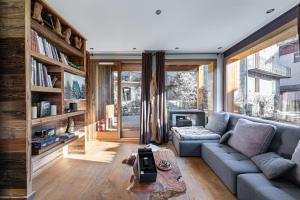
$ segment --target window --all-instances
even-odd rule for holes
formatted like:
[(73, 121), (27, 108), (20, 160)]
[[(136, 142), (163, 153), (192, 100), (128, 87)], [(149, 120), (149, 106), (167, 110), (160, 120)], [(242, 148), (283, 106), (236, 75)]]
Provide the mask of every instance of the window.
[(123, 100), (126, 101), (126, 102), (131, 100), (131, 88), (127, 87), (123, 87)]
[(186, 72), (183, 71), (179, 72), (167, 72), (166, 75), (166, 92), (167, 104), (168, 108), (172, 110), (179, 109), (196, 109), (197, 107), (197, 72)]
[(203, 110), (207, 112), (213, 112), (213, 64), (209, 65), (204, 65), (196, 66), (198, 65), (188, 66), (167, 66), (166, 75), (165, 82), (166, 80), (166, 92), (167, 104), (168, 110), (179, 110), (198, 109)]
[(226, 111), (249, 115), (250, 116), (268, 119), (276, 121), (287, 122), (300, 125), (300, 68), (298, 36), (295, 33), (295, 35), (287, 37), (285, 39), (277, 41), (270, 45), (260, 49), (232, 62), (228, 62), (226, 66)]

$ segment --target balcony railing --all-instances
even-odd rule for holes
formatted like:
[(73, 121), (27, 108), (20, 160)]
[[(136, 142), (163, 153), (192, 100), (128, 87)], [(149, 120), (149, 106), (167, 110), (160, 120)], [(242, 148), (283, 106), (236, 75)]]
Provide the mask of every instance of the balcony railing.
[(247, 58), (247, 62), (248, 70), (252, 72), (258, 73), (271, 76), (277, 78), (281, 79), (286, 78), (290, 78), (291, 76), (291, 68), (280, 65), (278, 62), (276, 62), (274, 57), (271, 58), (273, 59), (267, 60), (265, 59), (256, 54), (255, 55)]

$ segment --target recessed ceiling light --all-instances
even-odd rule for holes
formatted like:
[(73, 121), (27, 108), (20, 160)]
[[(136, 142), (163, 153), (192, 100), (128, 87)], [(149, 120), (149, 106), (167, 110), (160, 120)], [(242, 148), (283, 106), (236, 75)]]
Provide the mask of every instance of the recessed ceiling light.
[(275, 11), (275, 9), (273, 8), (268, 10), (267, 9), (266, 14), (269, 14)]
[(160, 15), (162, 11), (158, 9), (159, 10), (156, 10), (155, 14), (158, 15)]
[(216, 48), (219, 50), (220, 50), (223, 48), (221, 47)]
[(179, 48), (180, 47), (175, 47), (175, 50), (178, 50)]

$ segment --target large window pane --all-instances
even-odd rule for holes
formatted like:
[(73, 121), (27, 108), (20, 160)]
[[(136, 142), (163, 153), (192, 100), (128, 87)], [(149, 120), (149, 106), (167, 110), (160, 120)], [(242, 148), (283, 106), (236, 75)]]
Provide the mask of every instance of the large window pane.
[(140, 123), (140, 114), (141, 108), (140, 110), (141, 102), (141, 72), (139, 71), (122, 71), (121, 74), (122, 81), (121, 82), (121, 86), (122, 90), (121, 95), (121, 122), (122, 137), (139, 137)]
[(213, 90), (214, 86), (213, 79), (214, 81), (213, 70), (213, 65), (203, 65), (199, 66), (189, 66), (187, 71), (184, 71), (185, 67), (182, 67), (181, 70), (176, 70), (169, 66), (169, 71), (166, 71), (166, 91), (167, 105), (169, 110), (180, 110), (197, 109), (205, 111), (210, 114), (213, 110)]
[(196, 109), (197, 107), (197, 72), (189, 72), (180, 71), (176, 72), (166, 72), (166, 90), (167, 106), (169, 110), (186, 109)]
[(299, 96), (300, 88), (300, 66), (299, 53), (298, 36), (295, 36), (272, 45), (244, 58), (226, 65), (226, 107), (227, 111), (273, 120), (294, 123), (300, 125), (300, 108), (299, 110), (300, 100)]

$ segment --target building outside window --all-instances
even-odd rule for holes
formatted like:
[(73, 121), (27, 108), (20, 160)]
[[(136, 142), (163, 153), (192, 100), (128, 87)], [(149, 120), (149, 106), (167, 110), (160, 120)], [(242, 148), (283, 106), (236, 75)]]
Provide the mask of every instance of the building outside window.
[(287, 122), (300, 125), (300, 68), (298, 36), (295, 36), (258, 51), (248, 56), (226, 65), (226, 107), (227, 111), (233, 112), (276, 121)]

